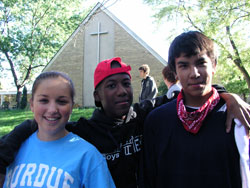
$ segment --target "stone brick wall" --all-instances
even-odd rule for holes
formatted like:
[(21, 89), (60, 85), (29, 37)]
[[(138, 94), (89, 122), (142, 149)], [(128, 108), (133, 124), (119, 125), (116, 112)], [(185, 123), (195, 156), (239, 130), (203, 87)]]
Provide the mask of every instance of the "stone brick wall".
[(75, 104), (81, 106), (83, 105), (82, 100), (83, 102), (83, 65), (84, 37), (84, 31), (80, 30), (75, 36), (68, 41), (67, 45), (62, 47), (61, 51), (50, 65), (46, 69), (46, 71), (55, 70), (64, 72), (68, 74), (72, 80), (74, 84), (76, 92), (75, 100)]
[(162, 79), (162, 74), (161, 72), (164, 67), (164, 65), (157, 59), (145, 48), (132, 37), (122, 28), (117, 24), (115, 26), (115, 56), (120, 56), (125, 63), (130, 65), (132, 69), (131, 73), (132, 79), (132, 83), (134, 94), (134, 102), (138, 102), (139, 98), (139, 94), (141, 89), (141, 79), (139, 76), (139, 72), (138, 68), (143, 64), (148, 64), (151, 70), (150, 71), (150, 75), (153, 76), (156, 82), (157, 86), (159, 86)]

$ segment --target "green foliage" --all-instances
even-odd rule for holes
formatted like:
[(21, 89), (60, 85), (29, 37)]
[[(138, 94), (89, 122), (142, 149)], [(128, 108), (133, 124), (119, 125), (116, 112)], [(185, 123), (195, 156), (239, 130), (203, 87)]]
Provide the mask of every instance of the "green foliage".
[(91, 117), (94, 110), (94, 108), (75, 108), (77, 109), (73, 109), (73, 112), (70, 118), (70, 121), (76, 121), (81, 117), (89, 118)]
[[(6, 134), (12, 130), (15, 126), (21, 123), (27, 119), (32, 119), (33, 117), (33, 113), (29, 110), (0, 110), (0, 137)], [(76, 121), (81, 117), (90, 118), (94, 110), (94, 108), (85, 108), (81, 109), (73, 109), (72, 115), (71, 116), (70, 121)]]
[(159, 86), (158, 89), (158, 96), (161, 96), (166, 94), (168, 90), (168, 89), (165, 83), (163, 82), (165, 81), (161, 81)]
[(0, 59), (1, 57), (0, 66), (1, 68), (2, 63), (8, 62), (11, 68), (5, 71), (11, 71), (18, 91), (31, 79), (44, 68), (66, 40), (78, 26), (87, 12), (87, 9), (82, 9), (82, 0), (74, 0), (70, 1), (64, 0), (57, 1), (51, 0), (9, 0), (7, 1), (0, 1)]
[[(244, 93), (245, 94), (250, 93), (250, 65), (249, 60), (250, 56), (249, 49), (250, 51), (250, 46), (248, 42), (250, 38), (249, 26), (250, 22), (250, 0), (241, 1), (231, 0), (220, 1), (214, 0), (196, 0), (192, 1), (184, 0), (180, 1), (172, 0), (144, 0), (144, 2), (152, 6), (155, 11), (155, 18), (158, 22), (170, 21), (175, 21), (176, 25), (175, 25), (172, 33), (176, 36), (181, 27), (182, 31), (193, 30), (198, 30), (208, 36), (218, 44), (220, 53), (219, 64), (222, 67), (216, 72), (220, 75), (220, 81), (225, 84), (228, 88), (240, 94)], [(238, 75), (231, 75), (236, 74)]]
[(217, 72), (215, 75), (215, 77), (216, 83), (220, 83), (222, 85), (226, 88), (228, 92), (235, 93), (239, 94), (240, 95), (246, 100), (247, 95), (249, 94), (248, 87), (245, 80), (243, 76), (240, 72), (232, 63), (228, 62), (227, 63), (225, 59), (223, 63), (222, 64), (223, 59), (221, 59), (218, 63), (217, 68)]
[(33, 115), (31, 111), (17, 110), (0, 110), (0, 136), (2, 136), (6, 134), (11, 131), (14, 127), (22, 122), (27, 119), (32, 119)]
[(27, 90), (26, 86), (24, 86), (22, 96), (20, 107), (21, 109), (25, 109), (27, 105)]

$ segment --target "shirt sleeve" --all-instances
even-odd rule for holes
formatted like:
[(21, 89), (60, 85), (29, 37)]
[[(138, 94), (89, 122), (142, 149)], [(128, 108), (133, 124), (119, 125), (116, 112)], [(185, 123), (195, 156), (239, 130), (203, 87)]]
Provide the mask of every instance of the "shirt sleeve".
[(238, 119), (235, 119), (235, 124), (236, 124), (234, 129), (235, 137), (236, 144), (240, 155), (240, 164), (241, 172), (242, 184), (242, 188), (249, 188), (250, 186), (250, 173), (249, 168), (250, 170), (249, 161), (249, 137), (248, 130), (242, 125)]
[(223, 88), (225, 87), (220, 85), (216, 84), (211, 85), (216, 89), (218, 93), (222, 93), (227, 92), (225, 88)]
[(84, 183), (84, 187), (87, 188), (114, 188), (116, 187), (113, 180), (107, 165), (107, 163), (103, 156), (97, 151), (92, 153), (93, 154), (92, 158), (94, 159), (92, 160), (90, 160), (92, 164), (89, 165), (92, 167), (94, 167), (91, 171), (87, 177), (87, 181)]
[(0, 139), (0, 173), (5, 174), (6, 172), (6, 167), (10, 165), (9, 164), (13, 162), (15, 157), (15, 154), (19, 149), (22, 143), (32, 134), (37, 130), (37, 127), (36, 122), (35, 124), (33, 120), (27, 120), (22, 123), (14, 128), (10, 133), (4, 136)]

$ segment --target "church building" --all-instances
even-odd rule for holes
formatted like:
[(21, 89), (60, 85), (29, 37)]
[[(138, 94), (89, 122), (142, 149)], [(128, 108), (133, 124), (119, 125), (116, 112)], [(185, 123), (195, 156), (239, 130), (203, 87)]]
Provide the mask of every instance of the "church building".
[(138, 69), (143, 64), (148, 64), (151, 70), (149, 75), (153, 76), (158, 87), (163, 78), (161, 72), (166, 63), (166, 61), (148, 45), (100, 3), (97, 3), (95, 7), (90, 12), (79, 26), (55, 55), (50, 62), (45, 68), (44, 71), (49, 71), (53, 70), (65, 72), (71, 77), (75, 85), (76, 93), (75, 104), (80, 107), (94, 107), (94, 101), (93, 95), (94, 87), (93, 77), (95, 68), (98, 63), (103, 60), (115, 57), (121, 57), (122, 61), (131, 66), (132, 85), (134, 93), (134, 102), (138, 102), (138, 99), (141, 88), (141, 80)]

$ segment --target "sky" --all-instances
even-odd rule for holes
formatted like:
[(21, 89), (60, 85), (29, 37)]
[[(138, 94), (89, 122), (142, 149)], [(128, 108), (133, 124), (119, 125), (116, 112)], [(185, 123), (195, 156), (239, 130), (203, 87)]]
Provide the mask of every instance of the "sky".
[[(98, 0), (89, 0), (83, 2), (83, 6), (89, 6), (94, 5), (98, 2), (106, 2), (105, 7), (111, 12), (143, 40), (160, 55), (167, 61), (167, 54), (169, 43), (167, 40), (168, 32), (169, 28), (167, 28), (168, 24), (164, 24), (159, 27), (153, 22), (155, 21), (153, 17), (154, 12), (151, 7), (143, 3), (143, 0)], [(8, 89), (13, 88), (15, 91), (15, 87), (10, 87), (10, 83), (13, 79), (10, 73), (8, 76), (9, 79), (2, 82), (4, 89)]]

